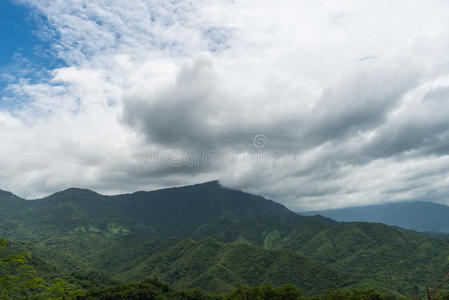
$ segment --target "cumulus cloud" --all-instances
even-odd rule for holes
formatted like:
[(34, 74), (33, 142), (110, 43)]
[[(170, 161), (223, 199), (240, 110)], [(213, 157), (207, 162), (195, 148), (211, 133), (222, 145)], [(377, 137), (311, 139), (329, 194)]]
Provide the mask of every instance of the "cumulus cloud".
[[(64, 66), (46, 70), (47, 75), (38, 84), (24, 78), (8, 85), (4, 101), (20, 103), (6, 106), (0, 112), (0, 163), (3, 171), (0, 175), (0, 186), (27, 197), (35, 197), (69, 186), (89, 187), (102, 192), (111, 193), (186, 184), (219, 178), (224, 185), (263, 195), (297, 209), (316, 209), (416, 199), (447, 203), (449, 182), (449, 124), (446, 120), (448, 114), (449, 80), (447, 53), (449, 49), (449, 7), (446, 1), (401, 0), (397, 1), (287, 1), (280, 5), (271, 1), (169, 1), (155, 0), (117, 1), (20, 0), (21, 4), (44, 17), (40, 33), (52, 46), (51, 53), (64, 62)], [(255, 144), (255, 136), (263, 138)]]

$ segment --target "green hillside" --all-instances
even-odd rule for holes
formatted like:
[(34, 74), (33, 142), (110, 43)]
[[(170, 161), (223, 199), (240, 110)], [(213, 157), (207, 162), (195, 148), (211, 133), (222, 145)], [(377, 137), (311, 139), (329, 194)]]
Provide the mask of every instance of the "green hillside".
[(237, 284), (256, 286), (268, 283), (278, 286), (293, 284), (307, 295), (321, 294), (329, 290), (345, 288), (371, 288), (393, 295), (412, 295), (416, 292), (423, 294), (426, 285), (437, 286), (449, 269), (449, 240), (432, 238), (419, 233), (381, 224), (365, 223), (340, 223), (321, 217), (304, 217), (290, 211), (281, 205), (261, 197), (225, 188), (214, 182), (192, 186), (113, 196), (104, 196), (88, 190), (69, 189), (42, 199), (27, 201), (6, 192), (0, 193), (0, 235), (11, 240), (23, 240), (28, 242), (15, 242), (32, 251), (37, 271), (47, 278), (59, 276), (80, 287), (105, 286), (113, 283), (142, 280), (150, 276), (155, 276), (180, 289), (197, 288), (216, 293), (231, 292)]
[(348, 285), (347, 277), (329, 268), (323, 266), (313, 260), (291, 250), (279, 249), (266, 249), (242, 243), (235, 243), (225, 244), (209, 238), (199, 241), (195, 241), (191, 239), (173, 239), (164, 242), (164, 249), (160, 248), (161, 241), (155, 241), (145, 246), (145, 258), (140, 257), (128, 265), (136, 265), (121, 275), (122, 279), (133, 281), (152, 276), (156, 276), (178, 288), (200, 288), (204, 290), (218, 292), (227, 292), (231, 290), (238, 284), (254, 286), (270, 283), (279, 286), (287, 283), (292, 284), (303, 290), (313, 293)]
[(343, 272), (349, 272), (356, 275), (360, 282), (359, 287), (377, 287), (378, 290), (390, 292), (394, 291), (410, 295), (413, 290), (418, 289), (423, 290), (426, 284), (436, 286), (449, 270), (449, 239), (434, 239), (418, 233), (382, 224), (368, 223), (342, 223), (337, 226), (325, 229), (315, 235), (304, 244), (298, 244), (293, 235), (290, 242), (286, 243), (284, 247), (296, 250), (310, 257), (327, 266)]

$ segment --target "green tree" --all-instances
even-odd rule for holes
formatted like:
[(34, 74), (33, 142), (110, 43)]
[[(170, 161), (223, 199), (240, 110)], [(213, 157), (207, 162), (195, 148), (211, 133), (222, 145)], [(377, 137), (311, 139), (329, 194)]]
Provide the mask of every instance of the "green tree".
[(43, 281), (36, 273), (33, 267), (27, 263), (31, 256), (28, 251), (22, 251), (18, 253), (8, 254), (4, 254), (7, 241), (4, 239), (0, 239), (0, 299), (15, 299), (28, 297), (31, 293), (35, 293), (45, 289), (46, 288)]
[(283, 287), (279, 288), (274, 287), (270, 284), (258, 287), (253, 287), (239, 286), (228, 296), (227, 300), (300, 300), (305, 299), (303, 293), (296, 288), (295, 286), (291, 285), (284, 285)]
[(68, 300), (75, 299), (80, 296), (84, 296), (85, 292), (79, 289), (74, 285), (67, 282), (60, 278), (56, 278), (53, 283), (44, 290), (40, 295), (43, 299), (52, 300)]
[(8, 253), (6, 247), (7, 241), (0, 238), (0, 300), (19, 299), (39, 299), (54, 300), (65, 299), (67, 300), (74, 299), (78, 296), (83, 295), (83, 291), (61, 279), (57, 278), (50, 284), (46, 284), (42, 278), (37, 275), (33, 267), (29, 262), (31, 255), (28, 251), (21, 251), (17, 253)]

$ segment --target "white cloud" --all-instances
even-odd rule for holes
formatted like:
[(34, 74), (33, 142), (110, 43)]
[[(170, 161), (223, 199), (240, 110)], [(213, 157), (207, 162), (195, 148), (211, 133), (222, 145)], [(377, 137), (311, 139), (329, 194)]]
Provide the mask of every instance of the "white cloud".
[[(276, 2), (223, 0), (212, 1), (112, 0), (93, 1), (43, 0), (20, 0), (43, 15), (49, 20), (41, 36), (52, 36), (53, 51), (67, 65), (50, 71), (50, 78), (34, 85), (25, 79), (8, 87), (13, 99), (26, 99), (25, 104), (4, 110), (0, 114), (0, 137), (4, 142), (0, 148), (0, 186), (24, 196), (39, 196), (71, 185), (88, 187), (104, 192), (119, 192), (198, 182), (218, 178), (226, 185), (265, 195), (273, 199), (301, 209), (323, 208), (411, 199), (446, 201), (448, 182), (449, 126), (445, 120), (448, 97), (448, 58), (449, 8), (446, 1), (403, 0), (399, 1), (309, 0)], [(253, 150), (252, 139), (257, 134), (264, 134), (270, 142), (263, 151), (303, 151), (301, 164), (263, 164), (254, 157), (258, 154), (247, 150), (228, 164), (170, 166), (167, 160), (151, 167), (136, 158), (144, 154), (149, 144), (167, 157), (178, 151), (197, 151), (218, 150), (228, 153), (236, 149)]]

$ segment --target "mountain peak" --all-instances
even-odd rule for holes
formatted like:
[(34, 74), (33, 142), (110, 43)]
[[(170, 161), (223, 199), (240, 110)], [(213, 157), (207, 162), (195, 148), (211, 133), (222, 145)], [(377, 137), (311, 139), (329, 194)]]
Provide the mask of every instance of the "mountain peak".
[[(218, 180), (212, 180), (214, 181), (209, 181), (195, 184), (180, 186), (174, 188), (181, 188), (179, 189), (188, 188), (221, 188), (223, 187), (219, 182)], [(170, 189), (172, 188), (168, 188), (166, 189)]]
[(220, 185), (219, 180), (211, 180), (213, 181), (209, 181), (197, 184), (198, 185), (210, 185), (221, 186), (221, 183)]
[(88, 194), (98, 194), (98, 193), (92, 190), (83, 188), (69, 187), (71, 188), (68, 188), (59, 192), (60, 193), (67, 193), (65, 194), (71, 193)]
[(22, 199), (11, 192), (0, 189), (0, 198), (3, 199)]
[(94, 191), (89, 189), (73, 187), (71, 187), (61, 191), (62, 192), (71, 192), (88, 193), (93, 193), (98, 194)]
[(96, 192), (89, 189), (85, 189), (72, 187), (55, 193), (49, 196), (44, 198), (45, 199), (58, 198), (71, 198), (75, 199), (81, 197), (86, 197), (97, 196), (101, 195)]

